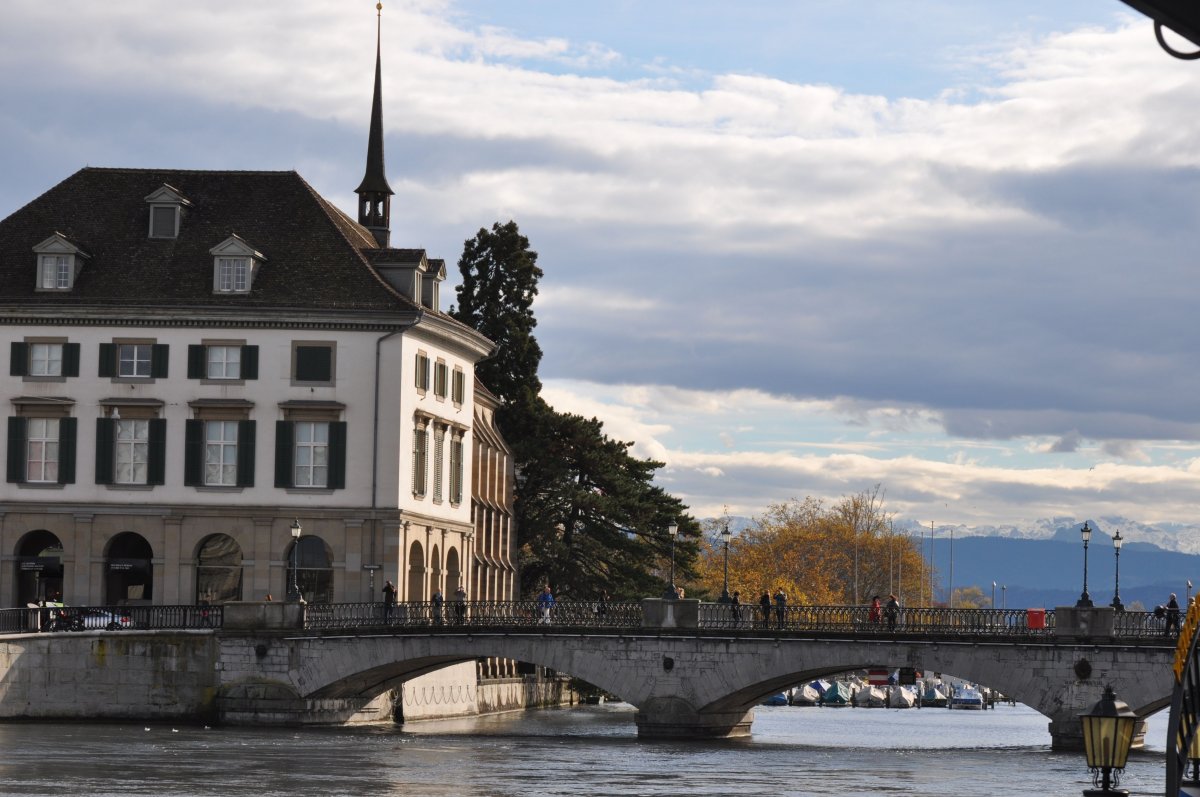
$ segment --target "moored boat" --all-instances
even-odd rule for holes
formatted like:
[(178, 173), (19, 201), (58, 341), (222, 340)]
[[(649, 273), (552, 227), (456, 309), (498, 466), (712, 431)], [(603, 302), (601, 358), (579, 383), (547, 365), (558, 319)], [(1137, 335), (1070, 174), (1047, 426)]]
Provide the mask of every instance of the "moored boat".
[(788, 706), (788, 698), (786, 693), (781, 692), (768, 697), (760, 703), (765, 706)]
[(927, 685), (921, 695), (921, 707), (931, 707), (942, 708), (946, 707), (948, 700), (944, 692), (936, 685)]
[(962, 685), (955, 689), (949, 701), (949, 707), (952, 709), (961, 709), (980, 710), (984, 709), (984, 700), (982, 694), (975, 687), (968, 685)]
[(821, 698), (821, 694), (815, 687), (810, 684), (805, 684), (792, 690), (790, 701), (791, 705), (796, 706), (813, 706), (817, 705)]
[(850, 704), (851, 694), (849, 687), (844, 682), (834, 682), (822, 695), (819, 704), (823, 706), (838, 707), (843, 707)]
[(888, 706), (892, 708), (911, 708), (917, 705), (918, 701), (916, 690), (903, 686), (892, 687), (888, 696)]

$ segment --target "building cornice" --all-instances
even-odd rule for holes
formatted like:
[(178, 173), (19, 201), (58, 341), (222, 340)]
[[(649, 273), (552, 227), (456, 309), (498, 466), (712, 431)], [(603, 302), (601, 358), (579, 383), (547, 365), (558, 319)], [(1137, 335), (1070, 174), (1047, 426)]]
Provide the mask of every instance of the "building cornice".
[(11, 326), (156, 327), (196, 328), (213, 327), (248, 329), (276, 328), (375, 331), (384, 332), (408, 328), (415, 318), (422, 315), (419, 311), (391, 313), (333, 311), (239, 307), (226, 309), (216, 309), (210, 306), (158, 308), (120, 306), (16, 307), (0, 305), (0, 325)]

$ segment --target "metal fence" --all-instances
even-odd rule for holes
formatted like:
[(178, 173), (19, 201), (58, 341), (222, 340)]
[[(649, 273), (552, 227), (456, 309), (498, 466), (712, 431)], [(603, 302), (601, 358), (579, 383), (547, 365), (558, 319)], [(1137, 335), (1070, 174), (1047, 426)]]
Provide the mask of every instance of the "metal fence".
[[(864, 606), (772, 606), (768, 612), (756, 604), (687, 603), (696, 607), (696, 631), (730, 633), (809, 634), (854, 637), (1027, 638), (1049, 638), (1055, 634), (1055, 610), (903, 608), (893, 618)], [(308, 604), (304, 611), (303, 628), (322, 631), (391, 630), (449, 631), (459, 628), (490, 629), (563, 629), (597, 632), (644, 629), (644, 620), (641, 602), (582, 601), (560, 600), (549, 606), (535, 600), (450, 602)], [(118, 631), (129, 629), (196, 629), (219, 628), (224, 624), (222, 606), (175, 605), (169, 606), (39, 607), (0, 610), (0, 634), (92, 630)], [(1151, 612), (1114, 611), (1112, 637), (1127, 640), (1173, 640), (1177, 631)]]
[(392, 606), (382, 603), (332, 604), (311, 604), (306, 607), (304, 625), (307, 629), (404, 628), (432, 629), (465, 626), (477, 628), (546, 627), (599, 630), (640, 628), (642, 624), (642, 611), (640, 603), (621, 603), (606, 601), (558, 601), (551, 605), (542, 604), (535, 600), (526, 601), (420, 602), (399, 603)]
[(149, 605), (145, 606), (50, 606), (0, 610), (0, 633), (59, 632), (94, 630), (112, 631), (158, 629), (168, 630), (218, 628), (223, 624), (222, 606), (176, 605), (167, 606)]

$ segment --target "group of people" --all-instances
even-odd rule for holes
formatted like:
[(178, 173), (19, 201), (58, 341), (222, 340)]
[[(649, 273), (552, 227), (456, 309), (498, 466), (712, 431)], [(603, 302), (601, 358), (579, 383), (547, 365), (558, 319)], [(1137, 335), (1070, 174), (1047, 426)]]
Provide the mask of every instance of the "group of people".
[[(397, 588), (391, 580), (387, 580), (382, 588), (383, 598), (383, 612), (385, 621), (390, 621), (395, 610), (397, 599)], [(452, 612), (454, 622), (461, 624), (466, 621), (466, 602), (467, 594), (464, 586), (460, 584), (455, 591)], [(445, 616), (444, 611), (445, 599), (440, 587), (434, 591), (431, 601), (431, 612), (433, 623), (441, 625)]]
[(895, 630), (900, 612), (900, 604), (895, 594), (889, 594), (886, 604), (881, 604), (881, 599), (879, 595), (873, 596), (868, 615), (869, 622), (873, 624), (880, 624), (881, 618), (886, 618), (887, 625), (889, 630)]

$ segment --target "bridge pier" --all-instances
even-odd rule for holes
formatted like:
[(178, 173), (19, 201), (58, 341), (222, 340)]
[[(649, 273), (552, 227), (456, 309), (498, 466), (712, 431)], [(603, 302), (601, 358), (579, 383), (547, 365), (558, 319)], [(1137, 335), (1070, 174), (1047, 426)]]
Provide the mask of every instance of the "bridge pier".
[(750, 736), (754, 710), (700, 713), (685, 701), (675, 698), (652, 698), (644, 703), (634, 715), (639, 738), (650, 739), (708, 739)]

